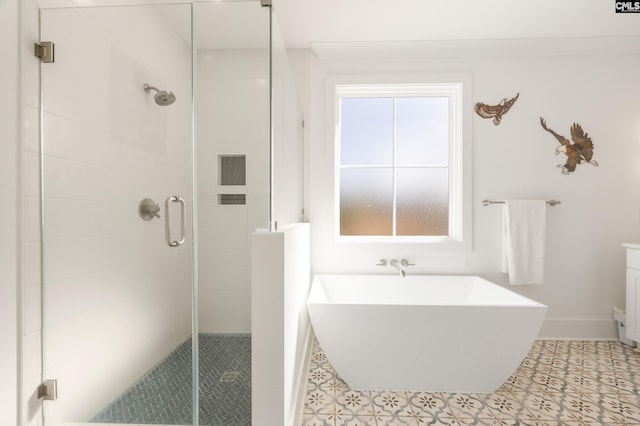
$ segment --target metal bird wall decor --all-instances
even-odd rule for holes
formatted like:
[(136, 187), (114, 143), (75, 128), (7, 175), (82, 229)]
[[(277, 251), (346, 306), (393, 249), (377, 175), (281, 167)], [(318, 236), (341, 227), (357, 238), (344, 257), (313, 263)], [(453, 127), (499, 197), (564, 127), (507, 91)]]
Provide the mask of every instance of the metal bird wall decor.
[(503, 98), (498, 105), (492, 106), (481, 102), (477, 102), (474, 107), (475, 112), (482, 118), (492, 118), (495, 126), (499, 125), (501, 121), (503, 115), (507, 113), (519, 97), (519, 92), (517, 95), (511, 99)]
[(544, 117), (540, 117), (540, 122), (544, 130), (552, 134), (558, 140), (561, 145), (555, 149), (555, 154), (559, 155), (562, 151), (567, 157), (566, 163), (557, 165), (561, 169), (563, 174), (569, 174), (574, 172), (578, 164), (585, 162), (598, 167), (598, 162), (592, 159), (594, 147), (591, 139), (578, 123), (573, 123), (570, 130), (571, 136), (571, 141), (547, 127)]

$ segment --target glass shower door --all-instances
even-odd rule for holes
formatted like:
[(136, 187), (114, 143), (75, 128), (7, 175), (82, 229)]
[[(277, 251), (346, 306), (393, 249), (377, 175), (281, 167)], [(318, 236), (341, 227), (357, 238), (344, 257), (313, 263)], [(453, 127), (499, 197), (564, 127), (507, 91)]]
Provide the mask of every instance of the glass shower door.
[(175, 5), (41, 9), (41, 39), (55, 42), (55, 62), (41, 64), (42, 143), (42, 276), (43, 378), (57, 380), (57, 400), (45, 402), (45, 425), (59, 425), (67, 422), (193, 424), (192, 310), (193, 255), (192, 214), (193, 173), (191, 4)]

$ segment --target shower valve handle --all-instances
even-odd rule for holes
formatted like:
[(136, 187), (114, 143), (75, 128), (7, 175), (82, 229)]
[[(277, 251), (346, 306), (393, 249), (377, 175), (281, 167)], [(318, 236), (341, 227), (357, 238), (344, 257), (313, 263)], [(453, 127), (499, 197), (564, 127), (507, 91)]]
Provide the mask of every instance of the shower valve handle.
[(153, 200), (149, 198), (144, 198), (139, 204), (139, 215), (143, 220), (148, 221), (155, 217), (160, 218), (159, 212), (161, 207), (153, 201)]

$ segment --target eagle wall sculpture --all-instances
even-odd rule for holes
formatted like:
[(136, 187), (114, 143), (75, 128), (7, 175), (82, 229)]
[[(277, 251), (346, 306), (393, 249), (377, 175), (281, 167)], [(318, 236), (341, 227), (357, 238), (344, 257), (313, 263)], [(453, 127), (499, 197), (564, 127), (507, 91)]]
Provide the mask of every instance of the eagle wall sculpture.
[(540, 117), (540, 122), (543, 129), (552, 134), (558, 140), (561, 145), (555, 149), (556, 156), (563, 152), (567, 157), (566, 163), (557, 165), (561, 169), (563, 174), (569, 174), (574, 172), (578, 164), (585, 162), (598, 167), (598, 162), (592, 159), (594, 147), (591, 139), (578, 123), (573, 123), (570, 130), (571, 136), (571, 141), (547, 127), (544, 117)]
[(503, 98), (498, 105), (492, 106), (481, 102), (477, 102), (474, 107), (475, 112), (482, 118), (492, 118), (495, 126), (499, 125), (501, 121), (503, 115), (507, 113), (519, 97), (519, 92), (515, 97), (510, 99)]

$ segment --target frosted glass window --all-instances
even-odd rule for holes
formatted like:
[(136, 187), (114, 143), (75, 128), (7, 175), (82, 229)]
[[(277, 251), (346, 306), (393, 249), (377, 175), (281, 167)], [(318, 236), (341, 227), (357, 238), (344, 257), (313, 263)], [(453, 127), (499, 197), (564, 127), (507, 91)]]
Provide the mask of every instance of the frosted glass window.
[(396, 164), (441, 164), (446, 165), (448, 161), (449, 139), (449, 97), (423, 97), (415, 98), (396, 98)]
[(371, 93), (364, 97), (368, 87), (355, 87), (352, 95), (339, 97), (338, 131), (339, 141), (339, 236), (437, 237), (450, 237), (450, 197), (449, 176), (450, 170), (452, 97), (437, 89), (418, 87), (418, 94), (409, 93), (403, 88), (399, 88), (400, 96), (392, 92), (399, 86), (371, 86)]
[(340, 235), (368, 235), (389, 236), (393, 235), (393, 170), (389, 168), (366, 168), (362, 169), (342, 169), (340, 176)]
[(393, 159), (393, 110), (394, 106), (392, 98), (342, 98), (340, 110), (341, 122), (340, 128), (341, 152), (341, 163), (347, 165), (351, 164), (366, 165), (384, 164), (390, 165)]
[(396, 185), (397, 189), (396, 202), (396, 234), (410, 236), (417, 235), (448, 236), (449, 222), (448, 176), (448, 168), (407, 168), (396, 170)]

